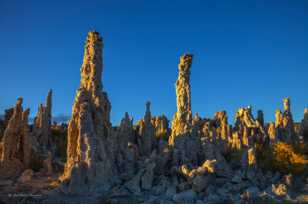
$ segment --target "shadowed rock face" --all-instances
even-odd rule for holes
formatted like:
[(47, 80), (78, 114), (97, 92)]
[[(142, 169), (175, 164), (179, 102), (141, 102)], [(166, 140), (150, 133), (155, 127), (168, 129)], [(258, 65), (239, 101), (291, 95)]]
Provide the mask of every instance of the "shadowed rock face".
[(152, 120), (152, 118), (150, 108), (150, 102), (147, 102), (146, 105), (146, 111), (143, 120), (142, 119), (139, 123), (139, 138), (140, 154), (145, 156), (149, 156), (151, 153), (154, 146), (155, 132), (155, 130), (151, 120)]
[(67, 161), (62, 179), (70, 178), (69, 191), (74, 192), (81, 191), (98, 183), (108, 186), (110, 180), (112, 180), (116, 169), (112, 167), (113, 163), (110, 159), (114, 158), (109, 153), (107, 149), (107, 138), (111, 127), (109, 118), (111, 106), (106, 93), (102, 91), (102, 84), (101, 79), (103, 67), (102, 56), (103, 41), (97, 32), (89, 32), (87, 38), (85, 46), (83, 63), (81, 69), (81, 76), (80, 87), (77, 92), (72, 112), (72, 117), (69, 123), (68, 132)]
[(37, 140), (40, 145), (40, 148), (44, 151), (45, 151), (49, 148), (51, 144), (49, 143), (51, 142), (50, 137), (51, 136), (50, 129), (52, 117), (51, 111), (52, 109), (52, 91), (51, 89), (48, 93), (46, 100), (46, 105), (40, 104), (37, 115), (36, 116), (34, 120), (33, 133), (34, 136)]
[(297, 138), (295, 137), (295, 133), (293, 117), (291, 111), (291, 103), (289, 98), (285, 98), (283, 101), (284, 108), (283, 117), (283, 125), (285, 137), (285, 140), (288, 142), (296, 142)]
[(295, 134), (294, 124), (293, 117), (291, 111), (291, 103), (289, 98), (285, 98), (284, 100), (283, 98), (283, 103), (284, 111), (282, 112), (279, 110), (276, 111), (276, 118), (275, 122), (276, 130), (277, 137), (281, 140), (290, 143), (290, 142), (294, 143), (298, 143), (298, 139), (296, 135)]
[(305, 108), (304, 113), (304, 117), (301, 123), (301, 134), (304, 138), (305, 142), (308, 143), (308, 108)]

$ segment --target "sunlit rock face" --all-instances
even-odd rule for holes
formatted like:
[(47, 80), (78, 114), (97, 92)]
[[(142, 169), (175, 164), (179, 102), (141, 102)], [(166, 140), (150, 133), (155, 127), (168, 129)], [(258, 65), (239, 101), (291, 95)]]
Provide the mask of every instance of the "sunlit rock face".
[(228, 119), (227, 112), (225, 111), (219, 111), (221, 112), (216, 112), (214, 118), (217, 128), (217, 135), (219, 139), (223, 141), (227, 141), (230, 136), (230, 129), (228, 123)]
[(193, 56), (189, 54), (185, 54), (180, 57), (180, 62), (178, 66), (178, 78), (176, 82), (176, 93), (177, 111), (173, 118), (171, 131), (171, 135), (168, 140), (169, 145), (173, 147), (173, 160), (174, 164), (197, 163), (198, 152), (199, 148), (199, 138), (197, 138), (197, 135), (191, 135), (192, 121), (191, 101), (190, 84), (190, 72), (192, 61)]
[(272, 122), (268, 124), (268, 129), (267, 131), (269, 139), (269, 144), (272, 145), (276, 143), (277, 141), (277, 135), (275, 125), (276, 124)]
[(171, 136), (169, 139), (169, 145), (173, 145), (174, 144), (174, 140), (176, 136), (185, 134), (189, 132), (192, 124), (191, 98), (190, 87), (190, 77), (192, 60), (193, 56), (189, 54), (184, 55), (180, 57), (180, 62), (178, 66), (178, 78), (176, 82), (176, 97), (177, 111), (174, 116), (172, 123), (172, 129)]
[(22, 98), (18, 98), (10, 119), (9, 120), (6, 127), (2, 141), (2, 145), (0, 155), (0, 177), (14, 177), (19, 175), (24, 169), (29, 167), (31, 158), (32, 150), (36, 148), (34, 141), (30, 137), (28, 124), (29, 108), (23, 111), (22, 102), (23, 102)]
[(253, 145), (252, 144), (258, 140), (261, 140), (265, 134), (263, 127), (259, 121), (263, 119), (259, 118), (259, 120), (254, 119), (254, 118), (251, 112), (251, 107), (249, 106), (246, 108), (240, 108), (237, 112), (235, 118), (235, 122), (231, 139), (229, 141), (230, 147), (234, 149), (248, 148)]
[(277, 109), (275, 113), (275, 127), (278, 128), (282, 128), (283, 124), (282, 123), (283, 117), (282, 119), (282, 114), (281, 110)]
[(251, 168), (255, 169), (257, 166), (256, 157), (254, 148), (250, 148), (246, 150), (245, 151), (242, 158), (242, 168), (245, 169)]
[(157, 116), (152, 118), (152, 123), (154, 127), (155, 131), (155, 139), (156, 147), (158, 148), (159, 152), (163, 151), (164, 148), (168, 146), (168, 139), (170, 135), (169, 122), (166, 116), (162, 115), (163, 116)]
[(102, 84), (101, 80), (103, 68), (102, 54), (103, 44), (102, 39), (97, 32), (89, 32), (85, 43), (83, 63), (81, 69), (81, 76), (80, 87), (77, 91), (72, 112), (72, 117), (69, 123), (68, 132), (67, 161), (62, 179), (70, 179), (69, 192), (81, 192), (100, 182), (104, 186), (109, 186), (117, 170), (113, 167), (113, 162), (111, 161), (113, 157), (107, 148), (107, 138), (111, 128), (110, 119), (110, 114), (111, 106), (106, 93), (102, 91)]
[(46, 105), (40, 104), (37, 115), (36, 116), (34, 120), (33, 131), (33, 133), (32, 133), (38, 142), (42, 150), (45, 151), (50, 148), (51, 144), (51, 140), (50, 135), (51, 137), (50, 129), (52, 117), (51, 110), (52, 112), (52, 91), (51, 89), (48, 93), (46, 100)]

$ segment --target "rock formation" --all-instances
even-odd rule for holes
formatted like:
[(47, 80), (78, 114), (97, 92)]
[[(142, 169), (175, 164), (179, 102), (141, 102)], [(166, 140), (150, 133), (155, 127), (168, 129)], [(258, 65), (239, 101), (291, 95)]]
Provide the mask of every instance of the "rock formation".
[(301, 134), (303, 137), (306, 143), (308, 144), (308, 108), (305, 108), (304, 113), (304, 117), (301, 123)]
[(179, 70), (178, 78), (176, 82), (176, 93), (177, 111), (174, 116), (172, 123), (172, 131), (171, 136), (169, 139), (169, 145), (173, 145), (174, 143), (175, 137), (180, 136), (178, 135), (183, 135), (189, 132), (192, 124), (191, 98), (190, 87), (190, 72), (192, 61), (193, 56), (189, 54), (184, 54), (186, 55), (181, 56), (179, 65), (178, 66), (178, 72)]
[(262, 127), (264, 126), (264, 115), (262, 110), (258, 110), (257, 115), (257, 120)]
[(23, 102), (22, 98), (18, 98), (15, 106), (13, 110), (13, 113), (6, 127), (2, 141), (2, 150), (0, 153), (0, 175), (4, 177), (11, 177), (18, 176), (25, 168), (29, 167), (31, 158), (32, 150), (36, 148), (35, 144), (30, 137), (28, 123), (29, 109), (24, 110), (23, 112), (22, 103)]
[(135, 144), (136, 139), (135, 138), (135, 132), (133, 128), (133, 121), (129, 116), (127, 112), (126, 112), (124, 117), (121, 121), (119, 128), (111, 134), (113, 139), (112, 141), (112, 145), (113, 145), (111, 149), (113, 149), (115, 156), (115, 163), (119, 170), (119, 173), (123, 175), (121, 177), (130, 178), (134, 175), (136, 168), (136, 162), (139, 155), (138, 147)]
[(52, 111), (52, 90), (50, 90), (46, 99), (46, 105), (40, 104), (37, 115), (34, 120), (33, 130), (33, 134), (36, 138), (41, 147), (45, 152), (50, 146), (50, 129), (52, 118), (51, 109)]
[(216, 112), (214, 117), (215, 123), (216, 121), (216, 126), (218, 127), (216, 132), (217, 132), (218, 137), (223, 141), (227, 141), (230, 136), (230, 129), (228, 123), (228, 119), (226, 111), (222, 111), (220, 112)]
[(292, 115), (291, 110), (290, 98), (286, 98), (284, 99), (283, 100), (284, 111), (283, 113), (279, 110), (276, 111), (276, 115), (275, 116), (276, 118), (275, 123), (277, 135), (278, 139), (284, 141), (288, 143), (297, 143), (298, 141), (298, 139), (295, 134), (294, 124)]
[(242, 165), (244, 169), (251, 168), (256, 168), (257, 165), (255, 152), (254, 148), (250, 148), (246, 150), (243, 156), (242, 161)]
[(6, 109), (5, 112), (3, 119), (0, 118), (0, 141), (2, 140), (4, 133), (5, 130), (11, 117), (12, 117), (14, 110), (14, 108), (8, 108), (10, 109)]
[(268, 130), (269, 142), (271, 146), (273, 144), (276, 143), (277, 139), (276, 129), (275, 127), (275, 123), (271, 122), (271, 124), (270, 122), (268, 126)]
[(288, 98), (284, 98), (283, 101), (284, 109), (282, 122), (284, 131), (284, 137), (285, 141), (290, 142), (296, 142), (294, 126), (293, 117), (292, 118), (290, 99)]
[(283, 117), (282, 119), (282, 114), (281, 110), (277, 109), (275, 113), (275, 127), (277, 128), (281, 128), (282, 127), (282, 123)]
[(198, 157), (200, 146), (200, 141), (197, 135), (191, 134), (192, 126), (191, 96), (190, 89), (190, 70), (193, 56), (189, 54), (186, 54), (180, 57), (180, 62), (178, 66), (178, 72), (179, 70), (178, 78), (176, 82), (176, 93), (177, 111), (173, 118), (171, 132), (168, 143), (173, 149), (173, 163), (176, 165), (180, 164), (193, 163), (198, 164)]
[(69, 179), (68, 188), (69, 192), (83, 192), (90, 189), (97, 184), (100, 184), (107, 189), (115, 179), (116, 169), (112, 160), (113, 157), (108, 149), (108, 134), (111, 128), (110, 119), (110, 114), (111, 106), (106, 93), (102, 91), (102, 82), (101, 82), (103, 67), (102, 55), (103, 43), (102, 39), (97, 32), (89, 32), (87, 38), (85, 45), (83, 63), (81, 69), (81, 76), (80, 87), (77, 92), (72, 112), (72, 117), (69, 123), (68, 132), (67, 161), (62, 179)]
[(150, 108), (150, 102), (147, 102), (146, 105), (146, 110), (144, 118), (139, 123), (139, 137), (140, 135), (139, 142), (139, 147), (141, 155), (148, 156), (151, 154), (154, 145), (155, 139), (155, 131), (154, 127), (152, 123), (152, 118)]
[[(235, 119), (235, 124), (233, 129), (233, 133), (231, 142), (231, 146), (234, 148), (235, 146), (238, 150), (238, 148), (243, 147), (247, 148), (251, 147), (253, 143), (257, 142), (257, 140), (261, 140), (265, 134), (265, 132), (262, 125), (259, 122), (260, 119), (262, 123), (262, 119), (263, 120), (260, 113), (259, 114), (259, 120), (254, 119), (254, 118), (251, 112), (251, 108), (250, 106), (246, 108), (240, 108), (236, 114)], [(237, 132), (237, 134), (234, 133)]]
[(14, 108), (10, 108), (5, 110), (4, 121), (4, 127), (7, 127), (8, 124), (10, 119), (11, 119), (12, 116), (14, 112)]
[(170, 133), (169, 126), (169, 122), (166, 116), (162, 115), (163, 116), (159, 116), (152, 118), (152, 123), (154, 127), (155, 131), (155, 134), (156, 142), (159, 152), (161, 152), (168, 144), (168, 140)]

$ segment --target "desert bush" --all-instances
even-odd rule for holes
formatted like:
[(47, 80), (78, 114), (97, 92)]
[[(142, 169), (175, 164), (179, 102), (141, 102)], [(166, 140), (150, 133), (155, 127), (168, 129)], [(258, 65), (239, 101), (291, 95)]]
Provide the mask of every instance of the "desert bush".
[(268, 170), (277, 171), (284, 173), (300, 174), (308, 171), (308, 161), (305, 156), (306, 155), (296, 152), (293, 146), (289, 144), (283, 142), (279, 142), (270, 147), (267, 148), (261, 147), (258, 148), (257, 155), (258, 163), (260, 167)]
[(53, 125), (51, 128), (51, 135), (53, 143), (56, 145), (57, 152), (57, 156), (60, 157), (63, 162), (67, 161), (66, 160), (66, 156), (67, 138), (67, 127), (65, 126)]

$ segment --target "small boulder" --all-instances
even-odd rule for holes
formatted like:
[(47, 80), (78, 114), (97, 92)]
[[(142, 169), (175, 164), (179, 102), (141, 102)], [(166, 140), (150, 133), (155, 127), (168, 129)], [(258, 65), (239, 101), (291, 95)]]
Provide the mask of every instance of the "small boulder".
[(215, 168), (216, 160), (207, 160), (202, 164), (202, 168), (204, 169), (209, 173), (213, 173), (215, 172)]
[(285, 184), (280, 184), (274, 185), (273, 183), (272, 188), (272, 193), (273, 193), (277, 196), (286, 196), (287, 194), (287, 188)]
[(213, 179), (214, 179), (212, 175), (203, 176), (199, 175), (197, 175), (192, 181), (192, 189), (197, 192), (201, 192), (205, 189), (212, 183)]

